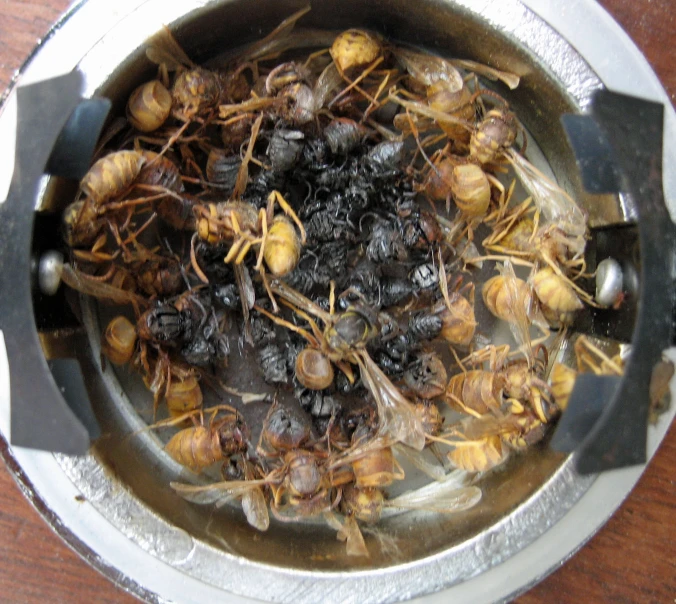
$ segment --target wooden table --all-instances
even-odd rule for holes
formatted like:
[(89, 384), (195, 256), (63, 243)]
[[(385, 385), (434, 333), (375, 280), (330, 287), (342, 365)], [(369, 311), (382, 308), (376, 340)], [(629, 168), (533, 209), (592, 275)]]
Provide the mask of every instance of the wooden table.
[[(676, 427), (672, 427), (661, 448), (634, 491), (608, 524), (575, 556), (560, 569), (518, 600), (519, 604), (602, 602), (625, 603), (676, 603)], [(45, 601), (54, 603), (65, 602), (129, 603), (136, 601), (86, 564), (58, 538), (24, 498), (4, 466), (0, 463), (0, 601), (32, 604)], [(673, 0), (602, 0), (601, 4), (612, 14), (642, 50), (674, 102), (676, 98), (676, 21)], [(0, 92), (6, 88), (13, 74), (38, 40), (67, 7), (70, 0), (0, 0)]]

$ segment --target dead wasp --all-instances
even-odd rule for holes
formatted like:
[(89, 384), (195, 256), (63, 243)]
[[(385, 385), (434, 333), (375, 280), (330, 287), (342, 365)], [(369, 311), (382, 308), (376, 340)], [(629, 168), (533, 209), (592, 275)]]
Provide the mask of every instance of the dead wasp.
[(127, 118), (133, 127), (142, 132), (151, 132), (162, 126), (171, 114), (172, 104), (172, 95), (159, 80), (152, 80), (141, 85), (132, 92), (127, 103)]
[(288, 381), (286, 356), (283, 350), (279, 344), (275, 342), (271, 342), (258, 349), (256, 356), (264, 378), (265, 382), (270, 384), (277, 383), (285, 383)]
[(469, 220), (480, 219), (486, 215), (491, 201), (492, 193), (491, 185), (502, 186), (495, 178), (485, 172), (483, 168), (475, 164), (467, 163), (457, 163), (451, 159), (440, 156), (431, 167), (424, 186), (424, 193), (434, 201), (445, 202), (448, 210), (450, 206), (450, 200), (453, 200), (461, 214)]
[(307, 417), (301, 413), (292, 411), (275, 401), (271, 407), (263, 422), (259, 448), (265, 457), (272, 453), (298, 449), (308, 444), (311, 439), (312, 433), (311, 425)]
[(424, 352), (419, 354), (409, 365), (404, 374), (404, 380), (406, 385), (418, 398), (431, 399), (442, 395), (445, 391), (448, 381), (446, 368), (439, 355), (433, 352)]
[[(302, 335), (309, 343), (311, 347), (322, 352), (329, 360), (337, 365), (348, 377), (352, 375), (351, 363), (359, 366), (361, 378), (373, 397), (377, 406), (381, 433), (386, 434), (419, 450), (424, 447), (424, 436), (421, 425), (413, 413), (410, 404), (371, 358), (366, 350), (367, 343), (377, 335), (373, 314), (366, 309), (350, 308), (344, 312), (336, 314), (324, 310), (282, 282), (276, 280), (271, 283), (271, 289), (298, 315), (307, 321), (311, 329), (311, 333), (265, 311), (260, 311), (277, 323)], [(325, 327), (321, 330), (313, 317), (321, 320)], [(333, 305), (333, 292), (331, 298), (331, 309)]]
[(519, 126), (515, 115), (507, 109), (491, 109), (479, 123), (470, 140), (470, 151), (469, 158), (481, 164), (486, 164), (495, 160), (504, 150), (509, 148), (516, 140)]
[[(304, 226), (283, 197), (276, 190), (269, 194), (267, 210), (257, 211), (255, 207), (247, 203), (234, 201), (195, 206), (195, 212), (197, 223), (197, 237), (213, 245), (222, 241), (233, 242), (223, 262), (241, 264), (253, 245), (260, 246), (256, 268), (261, 270), (263, 259), (274, 276), (282, 276), (291, 272), (298, 262), (301, 248), (306, 239)], [(278, 203), (296, 224), (300, 233), (300, 238), (289, 220), (281, 216), (274, 216), (274, 205)], [(195, 267), (197, 274), (203, 274), (199, 267)]]
[(273, 170), (279, 172), (285, 172), (294, 168), (302, 156), (303, 152), (305, 135), (301, 131), (293, 130), (279, 129), (274, 131), (267, 150), (267, 154), (270, 159), (271, 165)]
[(126, 151), (122, 150), (110, 153), (96, 161), (80, 182), (80, 187), (84, 194), (99, 208), (106, 202), (122, 194), (129, 189), (140, 173), (144, 165), (148, 161), (146, 156), (142, 153), (137, 151)]
[(116, 365), (124, 365), (130, 362), (136, 349), (137, 333), (135, 325), (125, 317), (120, 315), (113, 318), (107, 325), (103, 335), (101, 344), (102, 352), (110, 362)]
[(511, 451), (521, 451), (539, 442), (545, 434), (545, 425), (530, 412), (518, 415), (489, 414), (478, 417), (469, 417), (449, 429), (439, 440), (455, 447), (446, 457), (454, 467), (470, 472), (484, 472), (499, 466), (507, 460)]
[[(248, 444), (249, 432), (241, 416), (234, 411), (219, 419), (212, 419), (208, 426), (199, 425), (181, 430), (172, 437), (165, 447), (168, 454), (177, 462), (198, 473), (215, 463), (223, 460), (232, 455), (246, 451)], [(185, 414), (179, 418), (184, 419)]]

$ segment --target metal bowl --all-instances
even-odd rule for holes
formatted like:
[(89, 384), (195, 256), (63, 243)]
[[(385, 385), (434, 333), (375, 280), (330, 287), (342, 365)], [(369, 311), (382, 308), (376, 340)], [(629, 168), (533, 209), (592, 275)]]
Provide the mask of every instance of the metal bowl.
[[(94, 306), (83, 301), (81, 309), (88, 345), (80, 346), (82, 333), (55, 339), (44, 333), (43, 344), (48, 358), (64, 346), (74, 349), (87, 377), (88, 392), (104, 434), (87, 456), (74, 457), (15, 448), (4, 450), (5, 459), (48, 520), (85, 558), (128, 590), (150, 601), (195, 602), (225, 597), (285, 602), (392, 602), (421, 596), (477, 602), (506, 600), (524, 590), (580, 547), (614, 511), (639, 477), (642, 467), (596, 476), (578, 476), (572, 460), (540, 447), (512, 459), (506, 467), (483, 478), (484, 500), (472, 510), (449, 516), (408, 514), (383, 520), (379, 535), (366, 536), (372, 559), (349, 559), (332, 531), (320, 524), (274, 525), (263, 535), (248, 526), (236, 507), (215, 511), (182, 501), (168, 486), (183, 471), (163, 453), (157, 437), (147, 432), (128, 437), (144, 426), (130, 401), (143, 395), (126, 373), (100, 368), (99, 313)], [(522, 75), (522, 85), (508, 96), (561, 184), (572, 191), (589, 213), (591, 226), (629, 222), (637, 215), (629, 200), (610, 196), (589, 196), (583, 192), (559, 119), (563, 113), (581, 112), (588, 106), (592, 93), (604, 85), (631, 93), (635, 86), (658, 101), (666, 98), (649, 68), (591, 1), (561, 11), (535, 2), (488, 2), (429, 0), (412, 4), (389, 0), (368, 3), (317, 1), (301, 24), (312, 29), (367, 27), (394, 39), (450, 56), (469, 58)], [(194, 1), (122, 0), (113, 6), (103, 0), (88, 0), (72, 10), (24, 68), (21, 84), (77, 69), (85, 75), (85, 95), (107, 95), (120, 113), (130, 91), (154, 71), (144, 54), (144, 41), (166, 23), (192, 58), (200, 62), (258, 38), (303, 4), (268, 0)], [(674, 113), (669, 107), (665, 135), (665, 189), (668, 199), (676, 199)], [(0, 119), (0, 146), (11, 155), (14, 120), (11, 94)], [(63, 186), (47, 181), (34, 207), (63, 207)], [(9, 406), (7, 357), (0, 345), (0, 415), (7, 415)], [(649, 431), (649, 455), (655, 451), (674, 415), (670, 411)], [(0, 192), (10, 179), (11, 166), (0, 167)], [(621, 70), (603, 60), (613, 51)], [(0, 431), (8, 436), (8, 422), (0, 417)]]

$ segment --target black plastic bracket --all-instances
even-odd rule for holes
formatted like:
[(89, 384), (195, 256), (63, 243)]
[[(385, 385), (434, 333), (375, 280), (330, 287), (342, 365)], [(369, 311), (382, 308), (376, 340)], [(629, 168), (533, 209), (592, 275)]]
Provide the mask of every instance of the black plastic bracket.
[(638, 312), (631, 340), (633, 353), (627, 361), (623, 378), (619, 381), (578, 378), (567, 408), (560, 421), (550, 445), (557, 451), (575, 452), (575, 466), (580, 473), (589, 474), (644, 463), (646, 459), (647, 428), (650, 403), (649, 386), (653, 367), (661, 360), (662, 352), (672, 345), (676, 238), (676, 230), (665, 204), (662, 187), (663, 105), (656, 103), (602, 89), (594, 95), (589, 116), (564, 116), (563, 123), (576, 155), (585, 188), (595, 192), (622, 192), (630, 196), (637, 208), (640, 255), (640, 283)]
[[(81, 388), (70, 388), (70, 398), (78, 412), (71, 408), (54, 376), (42, 350), (34, 316), (31, 283), (31, 249), (37, 196), (41, 177), (46, 173), (78, 179), (83, 176), (91, 161), (91, 155), (111, 105), (107, 99), (82, 100), (83, 76), (75, 71), (66, 75), (17, 88), (17, 119), (15, 165), (8, 198), (0, 207), (0, 325), (3, 333), (9, 362), (11, 407), (10, 442), (14, 445), (70, 454), (83, 454), (89, 449), (91, 439), (99, 435), (89, 401)], [(72, 379), (79, 383), (81, 372), (78, 366), (72, 369), (80, 374)], [(80, 418), (86, 419), (86, 426)]]

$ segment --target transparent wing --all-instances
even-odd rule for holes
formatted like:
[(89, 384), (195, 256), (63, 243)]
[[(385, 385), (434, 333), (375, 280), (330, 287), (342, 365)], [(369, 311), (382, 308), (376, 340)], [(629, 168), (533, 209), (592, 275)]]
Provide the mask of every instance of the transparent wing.
[(336, 67), (335, 63), (331, 62), (322, 72), (319, 76), (314, 86), (313, 91), (314, 107), (316, 111), (323, 108), (332, 92), (342, 85), (343, 80)]
[(237, 57), (237, 61), (245, 62), (259, 59), (267, 55), (281, 52), (289, 48), (289, 44), (287, 38), (295, 26), (297, 21), (311, 10), (310, 4), (293, 14), (284, 20), (270, 33), (244, 50), (243, 54)]
[(587, 226), (584, 214), (567, 192), (542, 173), (525, 158), (512, 149), (506, 149), (505, 154), (512, 165), (519, 179), (531, 195), (535, 204), (548, 224), (554, 224), (568, 234), (574, 237), (581, 237), (585, 235)]
[(164, 65), (167, 69), (171, 71), (186, 67), (193, 68), (195, 65), (190, 59), (172, 34), (168, 27), (164, 26), (154, 35), (150, 38), (146, 51), (146, 55), (149, 60), (159, 65)]
[(452, 63), (440, 57), (398, 47), (393, 49), (393, 53), (406, 71), (417, 81), (426, 86), (430, 86), (435, 83), (441, 81), (448, 82), (450, 91), (457, 91), (461, 89), (464, 84), (462, 76)]
[(468, 60), (454, 59), (450, 63), (459, 67), (483, 76), (491, 80), (499, 80), (505, 83), (510, 89), (514, 89), (518, 87), (521, 78), (515, 74), (495, 69), (483, 64)]
[(419, 451), (425, 447), (425, 433), (421, 422), (415, 413), (412, 406), (409, 402), (370, 357), (366, 351), (360, 351), (356, 358), (359, 364), (362, 381), (368, 388), (375, 400), (378, 409), (379, 423), (378, 434), (403, 443)]
[(269, 527), (270, 520), (267, 505), (263, 491), (259, 486), (246, 492), (242, 496), (242, 507), (248, 522), (252, 526), (261, 531), (266, 531)]
[(143, 307), (147, 304), (145, 299), (129, 291), (121, 289), (117, 287), (104, 282), (93, 279), (88, 275), (74, 268), (69, 264), (64, 264), (61, 277), (63, 281), (70, 287), (83, 294), (91, 296), (101, 300), (105, 300), (119, 304), (130, 304)]
[(474, 506), (481, 500), (482, 490), (475, 486), (465, 486), (467, 479), (467, 473), (460, 471), (450, 473), (443, 481), (435, 482), (416, 490), (405, 493), (393, 499), (387, 500), (385, 504), (386, 508), (383, 515), (394, 515), (406, 510), (418, 509), (442, 513), (450, 513), (464, 511)]
[(414, 451), (405, 446), (399, 445), (395, 445), (394, 448), (395, 453), (403, 457), (412, 465), (434, 480), (444, 480), (446, 473), (445, 469), (438, 463), (431, 463), (423, 457), (423, 453), (418, 451)]
[(522, 280), (517, 278), (511, 261), (506, 260), (499, 270), (504, 279), (504, 285), (507, 295), (508, 307), (513, 321), (509, 321), (510, 329), (517, 344), (529, 360), (532, 358), (532, 350), (530, 334), (530, 318), (536, 313), (535, 300), (531, 287)]
[(221, 505), (232, 499), (243, 495), (258, 487), (268, 484), (267, 480), (252, 480), (248, 481), (225, 481), (208, 485), (192, 485), (174, 482), (169, 485), (183, 498), (194, 503), (203, 504), (211, 504), (215, 503)]
[(338, 540), (346, 542), (346, 553), (350, 556), (355, 556), (370, 557), (369, 553), (357, 521), (354, 517), (340, 517), (330, 512), (325, 512), (324, 517), (330, 527), (337, 531), (337, 536)]

